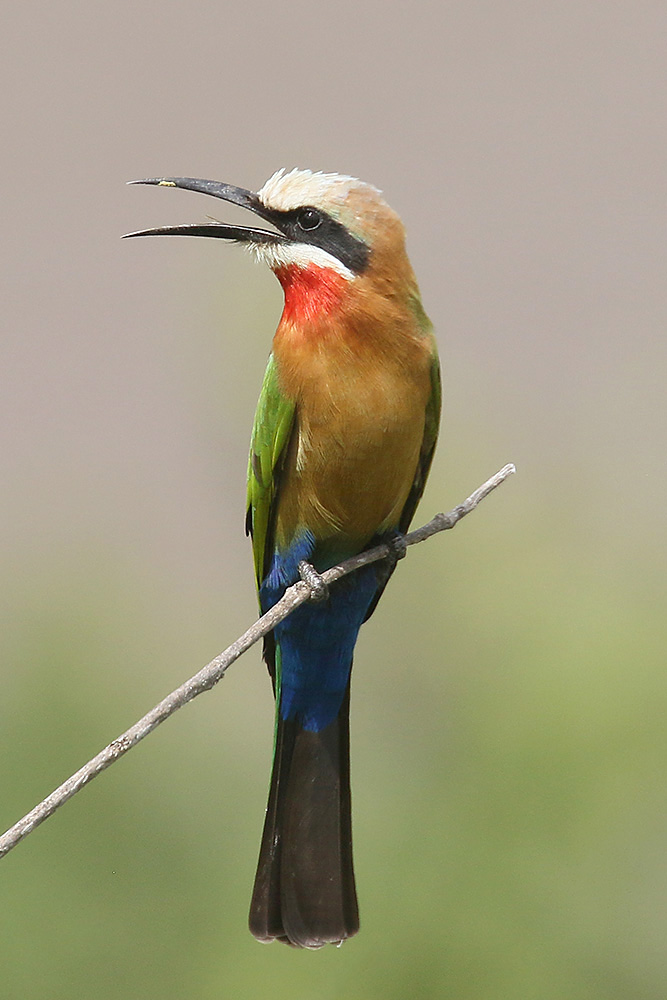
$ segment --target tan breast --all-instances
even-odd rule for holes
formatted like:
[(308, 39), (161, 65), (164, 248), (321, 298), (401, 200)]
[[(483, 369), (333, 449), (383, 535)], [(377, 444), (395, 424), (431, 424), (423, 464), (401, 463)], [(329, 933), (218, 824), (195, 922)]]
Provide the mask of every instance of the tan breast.
[(425, 409), (430, 392), (430, 354), (427, 347), (411, 337), (400, 352), (378, 352), (373, 345), (337, 335), (309, 342), (296, 335), (290, 344), (287, 334), (273, 345), (285, 391), (297, 401), (296, 424), (281, 481), (276, 524), (278, 545), (285, 545), (305, 526), (320, 540), (349, 538), (351, 550), (362, 547), (374, 534), (396, 526), (415, 478), (424, 432)]

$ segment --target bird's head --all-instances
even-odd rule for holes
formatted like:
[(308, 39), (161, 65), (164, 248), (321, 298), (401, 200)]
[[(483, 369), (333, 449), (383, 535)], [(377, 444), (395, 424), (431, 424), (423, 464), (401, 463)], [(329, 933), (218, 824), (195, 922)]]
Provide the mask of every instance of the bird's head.
[(207, 194), (247, 209), (276, 228), (270, 229), (230, 225), (218, 222), (149, 229), (127, 236), (168, 235), (204, 236), (224, 239), (245, 245), (274, 270), (286, 291), (306, 280), (312, 289), (321, 282), (330, 287), (343, 287), (349, 282), (378, 283), (392, 287), (414, 280), (405, 251), (404, 229), (399, 217), (388, 205), (376, 188), (349, 176), (295, 169), (287, 172), (283, 169), (275, 173), (257, 193), (221, 182), (183, 177), (145, 179), (131, 183), (181, 188)]

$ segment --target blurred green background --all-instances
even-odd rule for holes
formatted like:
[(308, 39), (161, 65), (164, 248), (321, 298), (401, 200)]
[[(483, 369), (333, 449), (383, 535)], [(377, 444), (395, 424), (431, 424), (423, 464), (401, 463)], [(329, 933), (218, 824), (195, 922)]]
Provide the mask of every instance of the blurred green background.
[(457, 529), (412, 551), (360, 639), (353, 682), (353, 796), (362, 932), (343, 947), (309, 954), (255, 943), (245, 926), (269, 776), (272, 728), (271, 689), (257, 651), (245, 656), (217, 689), (180, 712), (0, 862), (0, 995), (3, 999), (240, 998), (455, 998), (459, 1000), (663, 1000), (667, 994), (665, 487), (665, 10), (650, 3), (416, 2), (410, 5), (286, 3), (57, 2), (18, 4), (4, 15), (2, 38), (0, 464), (0, 677), (0, 827), (5, 828), (238, 634), (256, 614), (249, 548), (243, 532), (246, 453), (254, 406), (281, 301), (279, 285), (238, 250), (209, 241), (119, 241), (119, 234), (145, 226), (243, 216), (187, 193), (122, 186), (134, 176), (187, 173), (256, 188), (280, 165), (350, 172), (378, 185), (407, 223), (410, 253), (442, 348), (445, 396), (441, 446), (417, 521), (452, 507), (508, 460), (519, 472)]

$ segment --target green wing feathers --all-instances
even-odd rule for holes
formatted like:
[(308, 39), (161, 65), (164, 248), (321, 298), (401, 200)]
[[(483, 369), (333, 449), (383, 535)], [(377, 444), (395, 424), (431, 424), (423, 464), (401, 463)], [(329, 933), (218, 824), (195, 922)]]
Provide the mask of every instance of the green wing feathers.
[(402, 512), (399, 527), (403, 534), (407, 531), (424, 490), (431, 464), (438, 436), (441, 407), (441, 383), (439, 361), (434, 348), (431, 367), (431, 394), (427, 403), (425, 416), (424, 435), (420, 454), (420, 458), (411, 490)]
[(266, 551), (271, 535), (272, 507), (276, 492), (278, 476), (292, 429), (295, 407), (294, 403), (286, 398), (280, 389), (275, 361), (272, 354), (269, 359), (255, 416), (252, 434), (248, 470), (246, 530), (252, 537), (255, 570), (258, 587), (264, 575)]
[[(424, 432), (419, 461), (411, 489), (401, 514), (398, 527), (401, 533), (405, 534), (408, 530), (418, 504), (423, 493), (430, 468), (438, 436), (441, 406), (441, 383), (438, 356), (434, 346), (430, 375), (431, 379), (431, 393), (426, 406)], [(373, 613), (388, 581), (393, 571), (394, 566), (383, 579), (379, 578), (378, 590), (366, 614), (364, 621), (368, 620)]]

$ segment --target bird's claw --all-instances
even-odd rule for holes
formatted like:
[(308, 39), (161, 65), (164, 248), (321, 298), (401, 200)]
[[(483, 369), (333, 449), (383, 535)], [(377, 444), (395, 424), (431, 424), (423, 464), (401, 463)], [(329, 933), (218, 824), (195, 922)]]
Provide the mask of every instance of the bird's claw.
[(310, 600), (314, 602), (322, 602), (329, 598), (329, 589), (322, 577), (308, 561), (301, 561), (298, 565), (299, 574), (301, 579), (310, 589)]
[(391, 551), (388, 559), (395, 563), (406, 556), (407, 550), (407, 545), (405, 535), (399, 532), (395, 532), (387, 538), (386, 543)]

